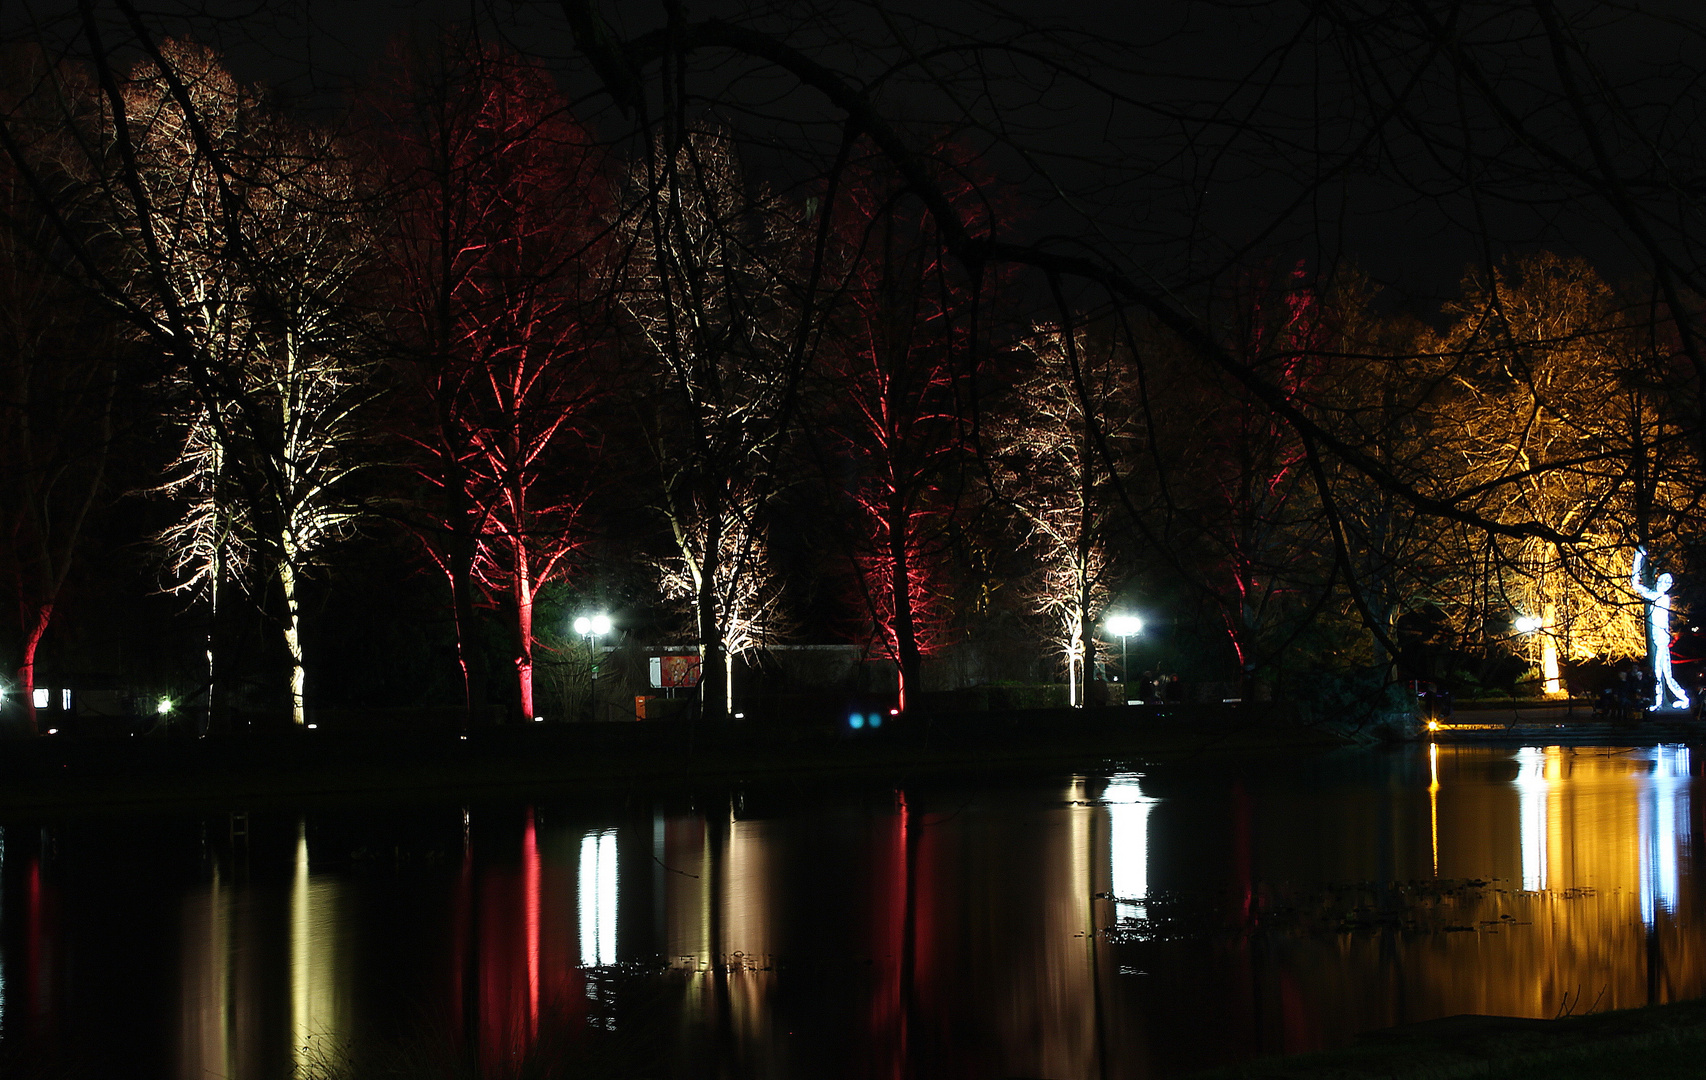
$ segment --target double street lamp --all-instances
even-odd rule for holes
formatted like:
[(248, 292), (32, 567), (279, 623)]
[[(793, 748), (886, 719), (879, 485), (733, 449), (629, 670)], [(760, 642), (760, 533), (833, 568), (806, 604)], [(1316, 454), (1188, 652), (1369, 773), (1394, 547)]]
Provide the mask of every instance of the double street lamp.
[(1105, 625), (1109, 632), (1119, 636), (1122, 641), (1122, 662), (1121, 677), (1125, 685), (1125, 702), (1130, 705), (1129, 656), (1129, 638), (1142, 632), (1142, 622), (1140, 618), (1130, 615), (1116, 615), (1108, 618)]
[(598, 665), (596, 653), (597, 638), (608, 634), (611, 629), (611, 622), (606, 614), (600, 613), (589, 617), (584, 615), (576, 618), (573, 624), (574, 631), (587, 639), (591, 679), (589, 709), (592, 719), (596, 720), (596, 693), (598, 674)]

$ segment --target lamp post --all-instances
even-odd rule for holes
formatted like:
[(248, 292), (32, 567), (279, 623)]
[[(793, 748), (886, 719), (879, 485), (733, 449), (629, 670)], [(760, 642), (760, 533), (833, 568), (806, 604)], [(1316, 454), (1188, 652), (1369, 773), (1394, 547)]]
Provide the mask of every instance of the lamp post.
[(596, 693), (598, 674), (598, 665), (596, 653), (597, 638), (610, 632), (611, 624), (607, 615), (600, 613), (590, 617), (584, 616), (577, 617), (573, 624), (575, 632), (587, 639), (591, 682), (589, 702), (589, 714), (592, 719), (596, 721)]
[(1122, 641), (1122, 669), (1121, 676), (1125, 686), (1125, 702), (1131, 704), (1129, 684), (1129, 637), (1142, 632), (1142, 622), (1139, 617), (1128, 615), (1117, 615), (1108, 618), (1105, 625), (1110, 632), (1120, 637)]

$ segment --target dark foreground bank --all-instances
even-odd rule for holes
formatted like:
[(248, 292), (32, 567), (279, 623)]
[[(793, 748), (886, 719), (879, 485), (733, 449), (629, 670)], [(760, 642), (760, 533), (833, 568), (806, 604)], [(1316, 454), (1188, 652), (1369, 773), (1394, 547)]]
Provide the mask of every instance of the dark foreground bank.
[(1353, 1047), (1282, 1058), (1262, 1058), (1231, 1068), (1193, 1075), (1190, 1080), (1345, 1080), (1449, 1080), (1463, 1076), (1501, 1080), (1595, 1080), (1608, 1077), (1640, 1077), (1644, 1080), (1667, 1080), (1700, 1077), (1706, 1057), (1706, 1001), (1695, 1001), (1550, 1020), (1463, 1015), (1367, 1033)]
[(391, 797), (618, 790), (699, 782), (943, 772), (1082, 763), (1139, 757), (1331, 744), (1339, 737), (1256, 709), (1182, 708), (1163, 712), (1135, 706), (1089, 710), (1039, 710), (893, 718), (879, 730), (852, 730), (843, 724), (710, 726), (686, 721), (488, 727), (463, 735), (298, 731), (218, 737), (48, 737), (0, 742), (0, 812), (61, 808), (103, 809), (142, 804), (195, 805), (255, 804), (313, 797)]

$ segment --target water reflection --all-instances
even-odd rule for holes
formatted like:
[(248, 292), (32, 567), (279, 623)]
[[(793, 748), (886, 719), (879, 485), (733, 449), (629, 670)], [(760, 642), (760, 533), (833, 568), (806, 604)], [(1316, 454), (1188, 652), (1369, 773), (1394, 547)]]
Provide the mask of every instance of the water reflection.
[[(1691, 755), (1687, 747), (1501, 750), (1444, 746), (1383, 755), (1177, 765), (998, 786), (713, 793), (691, 805), (449, 808), (378, 824), (358, 814), (259, 819), (254, 840), (230, 822), (199, 823), (199, 847), (161, 825), (144, 875), (110, 869), (126, 841), (94, 824), (67, 827), (65, 853), (0, 832), (0, 1015), (7, 1044), (71, 1049), (109, 1018), (72, 1003), (100, 979), (113, 979), (112, 1001), (170, 996), (177, 1016), (158, 1032), (161, 1076), (273, 1080), (397, 1038), (432, 1045), (501, 1076), (540, 1058), (634, 1035), (681, 1075), (1115, 1078), (1163, 1077), (1256, 1053), (1340, 1044), (1371, 1028), (1464, 1012), (1546, 1016), (1706, 994), (1706, 900), (1695, 874)], [(121, 935), (100, 922), (118, 888), (134, 890)]]
[(1143, 901), (1148, 897), (1148, 834), (1150, 809), (1154, 801), (1144, 795), (1139, 778), (1133, 773), (1112, 778), (1102, 794), (1109, 820), (1109, 836), (1111, 891), (1116, 903), (1116, 916), (1121, 922), (1146, 918), (1147, 909)]
[(306, 1068), (337, 1052), (346, 1034), (347, 979), (350, 971), (339, 943), (347, 924), (341, 919), (342, 882), (326, 877), (311, 879), (305, 821), (299, 822), (290, 898), (290, 967), (292, 1053), (298, 1067)]

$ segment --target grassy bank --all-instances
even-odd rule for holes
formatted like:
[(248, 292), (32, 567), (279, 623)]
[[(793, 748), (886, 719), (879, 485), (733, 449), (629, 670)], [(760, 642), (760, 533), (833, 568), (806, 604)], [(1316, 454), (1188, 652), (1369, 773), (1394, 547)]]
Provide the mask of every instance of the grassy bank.
[(1689, 1002), (1551, 1020), (1461, 1016), (1369, 1033), (1349, 1048), (1282, 1058), (1263, 1058), (1232, 1068), (1192, 1075), (1191, 1080), (1452, 1080), (1465, 1076), (1495, 1080), (1584, 1080), (1618, 1076), (1663, 1080), (1698, 1077), (1706, 1070), (1706, 1001)]
[(143, 805), (261, 805), (327, 797), (445, 797), (648, 789), (675, 785), (797, 778), (894, 776), (1038, 767), (1094, 768), (1105, 761), (1332, 744), (1333, 737), (1252, 709), (1111, 707), (1091, 710), (1037, 710), (899, 718), (877, 732), (851, 732), (830, 723), (712, 727), (685, 721), (495, 726), (459, 735), (301, 731), (208, 738), (53, 736), (0, 743), (0, 811), (13, 814), (65, 808), (98, 809)]

